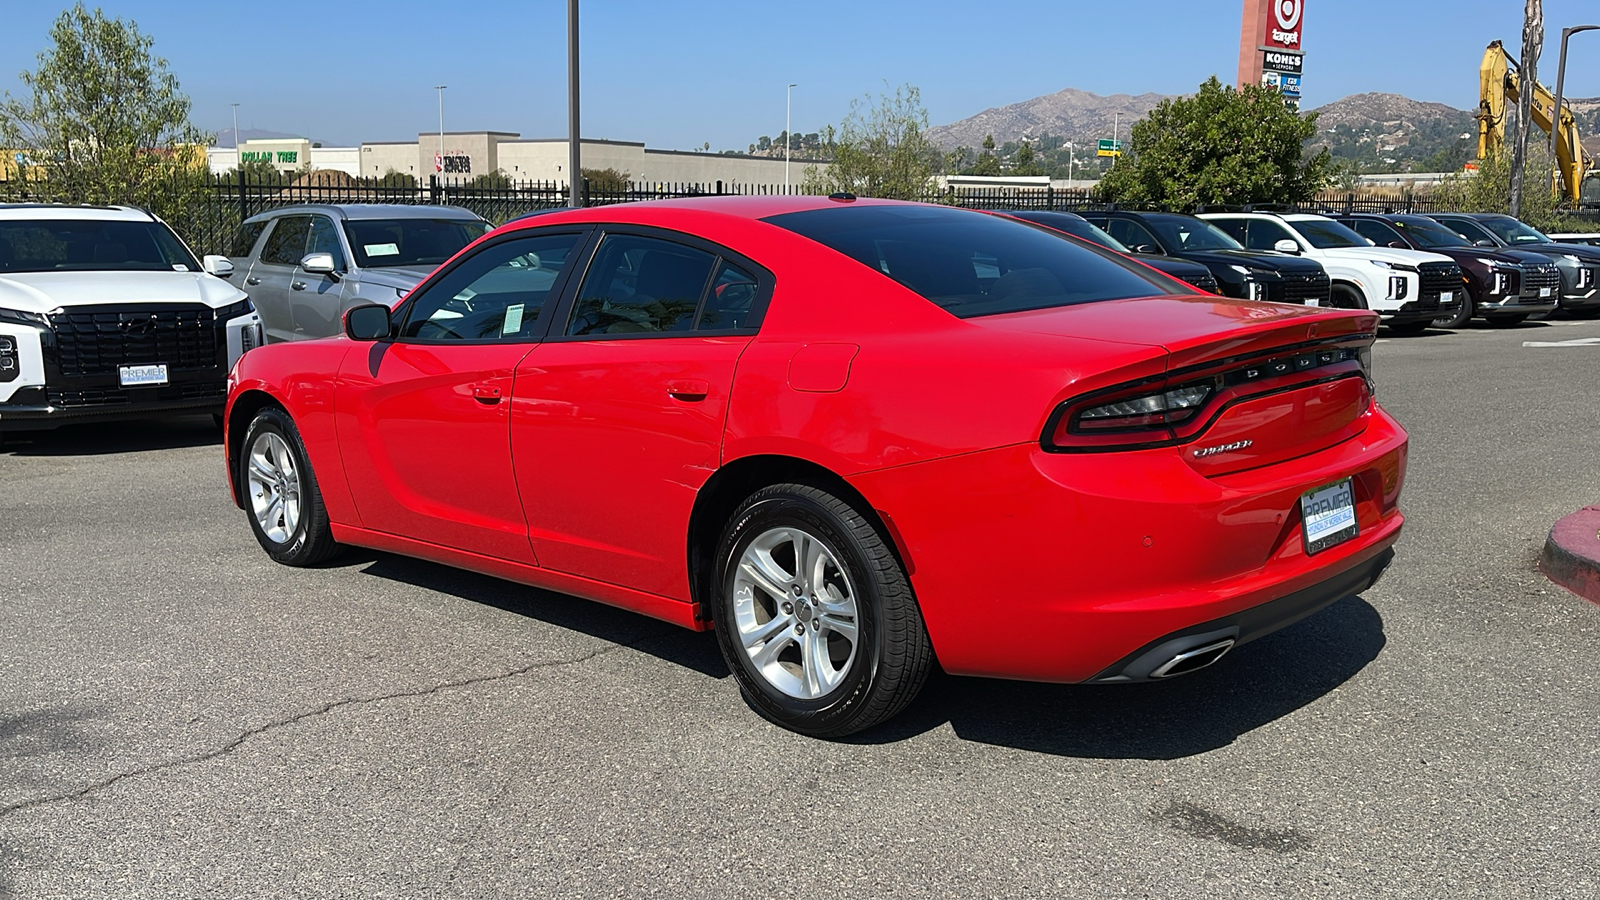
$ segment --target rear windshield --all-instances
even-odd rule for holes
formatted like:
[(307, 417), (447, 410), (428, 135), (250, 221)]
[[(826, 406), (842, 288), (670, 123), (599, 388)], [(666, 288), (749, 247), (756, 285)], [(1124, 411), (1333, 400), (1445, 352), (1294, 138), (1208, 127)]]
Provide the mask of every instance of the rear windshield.
[(358, 266), (365, 268), (409, 266), (435, 266), (444, 262), (492, 227), (486, 222), (468, 219), (403, 218), (390, 220), (346, 220), (344, 227)]
[(1135, 297), (1188, 293), (1181, 285), (1132, 263), (1076, 240), (1016, 221), (971, 211), (919, 205), (873, 206), (813, 210), (770, 217), (764, 220), (816, 241), (884, 274), (959, 317), (966, 318)]
[(157, 221), (126, 221), (43, 219), (0, 221), (0, 272), (91, 271), (200, 271), (199, 264), (167, 226)]

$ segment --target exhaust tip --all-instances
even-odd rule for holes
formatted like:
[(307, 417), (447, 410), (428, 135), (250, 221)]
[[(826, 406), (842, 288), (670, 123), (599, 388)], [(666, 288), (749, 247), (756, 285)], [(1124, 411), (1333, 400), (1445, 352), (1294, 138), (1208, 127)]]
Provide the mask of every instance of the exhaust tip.
[(1231, 637), (1176, 654), (1153, 670), (1148, 677), (1155, 679), (1163, 679), (1189, 673), (1210, 666), (1222, 658), (1236, 643), (1236, 638)]

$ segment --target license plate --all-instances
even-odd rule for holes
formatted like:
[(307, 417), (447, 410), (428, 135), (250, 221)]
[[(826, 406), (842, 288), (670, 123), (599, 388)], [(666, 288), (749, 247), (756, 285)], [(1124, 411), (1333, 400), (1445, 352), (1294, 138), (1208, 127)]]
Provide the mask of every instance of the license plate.
[(1538, 295), (1542, 298), (1550, 298), (1553, 294), (1553, 288), (1547, 287), (1541, 287)]
[(119, 374), (120, 384), (125, 387), (138, 386), (164, 385), (168, 383), (168, 372), (166, 364), (153, 365), (119, 366)]
[(1313, 555), (1357, 536), (1358, 528), (1353, 499), (1352, 480), (1347, 479), (1301, 495), (1304, 540), (1307, 554)]
[(1440, 298), (1441, 304), (1448, 304), (1453, 302), (1454, 298), (1453, 292), (1446, 291), (1441, 293)]

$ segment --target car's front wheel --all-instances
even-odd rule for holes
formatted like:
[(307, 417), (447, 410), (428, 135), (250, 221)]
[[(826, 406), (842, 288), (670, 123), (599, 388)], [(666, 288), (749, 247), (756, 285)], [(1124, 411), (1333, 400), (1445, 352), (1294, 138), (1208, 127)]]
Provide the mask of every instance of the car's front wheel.
[(1475, 303), (1469, 294), (1462, 298), (1461, 305), (1454, 313), (1437, 318), (1432, 321), (1434, 327), (1444, 329), (1457, 329), (1466, 326), (1475, 314)]
[(300, 434), (290, 416), (278, 407), (268, 407), (256, 415), (247, 429), (237, 475), (244, 489), (246, 510), (255, 538), (274, 560), (291, 566), (304, 567), (326, 560), (341, 549), (332, 536), (330, 524)]
[(915, 697), (926, 679), (934, 657), (920, 612), (901, 564), (880, 533), (850, 504), (819, 488), (794, 483), (767, 487), (746, 500), (730, 520), (719, 547), (715, 614), (719, 645), (747, 700), (761, 715), (786, 728), (815, 737), (840, 737), (877, 725), (898, 713)]

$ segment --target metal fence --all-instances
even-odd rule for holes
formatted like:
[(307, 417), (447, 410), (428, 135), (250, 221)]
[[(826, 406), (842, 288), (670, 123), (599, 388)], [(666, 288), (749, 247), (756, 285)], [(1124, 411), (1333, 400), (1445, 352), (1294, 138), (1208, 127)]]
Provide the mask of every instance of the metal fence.
[[(154, 186), (143, 205), (164, 217), (198, 254), (225, 253), (240, 222), (265, 210), (306, 203), (376, 203), (455, 206), (469, 210), (498, 225), (524, 213), (565, 206), (569, 201), (567, 184), (553, 181), (515, 181), (499, 176), (456, 181), (434, 177), (424, 184), (357, 178), (338, 172), (187, 175), (179, 182)], [(930, 190), (917, 201), (975, 209), (1081, 211), (1108, 207), (1088, 189), (1000, 187), (977, 188), (955, 186)], [(584, 202), (595, 205), (695, 196), (783, 194), (785, 186), (719, 181), (700, 183), (587, 182)], [(1427, 213), (1447, 211), (1443, 204), (1426, 195), (1373, 189), (1353, 192), (1326, 191), (1295, 209), (1311, 212)], [(0, 201), (57, 201), (47, 181), (17, 180), (0, 181)], [(1566, 213), (1600, 228), (1600, 207), (1592, 204)]]

